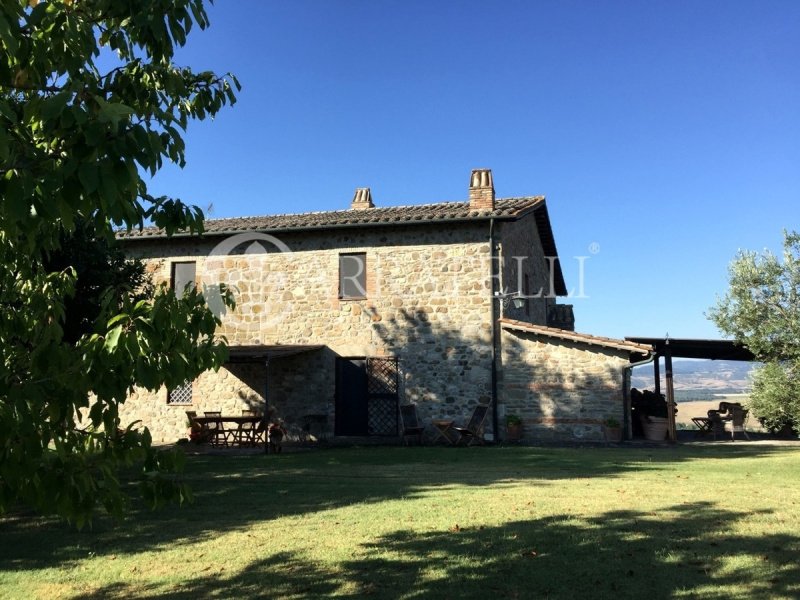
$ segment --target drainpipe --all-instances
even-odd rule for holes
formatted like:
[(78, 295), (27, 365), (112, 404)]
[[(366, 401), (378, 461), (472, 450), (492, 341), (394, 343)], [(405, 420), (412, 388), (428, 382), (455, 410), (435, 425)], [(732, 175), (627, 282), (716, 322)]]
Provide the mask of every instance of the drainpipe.
[(497, 349), (500, 343), (498, 322), (499, 318), (499, 303), (496, 298), (497, 268), (495, 250), (494, 225), (494, 218), (490, 218), (489, 231), (490, 257), (491, 304), (492, 341), (491, 362), (491, 398), (492, 410), (493, 432), (494, 442), (499, 441), (498, 436), (498, 418), (497, 395)]
[(630, 399), (629, 382), (634, 368), (652, 363), (658, 356), (655, 351), (651, 351), (648, 357), (644, 360), (632, 363), (623, 368), (623, 383), (624, 413), (623, 423), (624, 429), (629, 438), (632, 437), (632, 429), (630, 421)]

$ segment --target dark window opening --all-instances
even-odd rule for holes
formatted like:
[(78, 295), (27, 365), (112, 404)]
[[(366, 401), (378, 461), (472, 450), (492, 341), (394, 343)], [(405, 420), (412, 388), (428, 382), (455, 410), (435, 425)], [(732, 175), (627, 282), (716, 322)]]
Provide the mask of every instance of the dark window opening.
[(195, 289), (196, 267), (196, 262), (176, 262), (172, 264), (172, 287), (177, 296), (183, 295), (189, 289)]
[(339, 299), (361, 299), (366, 298), (366, 253), (355, 253), (353, 254), (341, 254), (339, 257)]

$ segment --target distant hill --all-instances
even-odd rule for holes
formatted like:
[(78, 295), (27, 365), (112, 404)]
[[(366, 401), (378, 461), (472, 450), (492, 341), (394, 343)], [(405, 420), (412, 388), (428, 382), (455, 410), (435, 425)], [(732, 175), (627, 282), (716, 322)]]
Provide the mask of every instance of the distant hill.
[[(710, 398), (715, 394), (730, 394), (749, 393), (751, 388), (750, 373), (756, 364), (742, 361), (708, 360), (700, 360), (674, 359), (673, 364), (673, 383), (676, 394), (676, 399), (683, 400), (691, 398), (696, 399)], [(632, 386), (641, 389), (654, 389), (653, 368), (651, 364), (634, 370), (632, 378)], [(662, 361), (661, 377), (662, 392), (665, 388), (663, 362)]]

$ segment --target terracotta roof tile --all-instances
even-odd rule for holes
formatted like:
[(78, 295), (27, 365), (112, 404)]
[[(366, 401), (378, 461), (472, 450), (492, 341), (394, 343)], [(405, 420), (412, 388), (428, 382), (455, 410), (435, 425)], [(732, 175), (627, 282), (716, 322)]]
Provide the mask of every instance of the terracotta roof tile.
[[(469, 202), (453, 202), (432, 204), (373, 208), (362, 210), (344, 210), (263, 216), (211, 219), (205, 221), (205, 235), (219, 235), (242, 231), (285, 231), (383, 225), (397, 225), (454, 221), (486, 220), (492, 218), (503, 220), (514, 220), (546, 203), (542, 196), (517, 198), (497, 199), (493, 210), (471, 208)], [(156, 227), (146, 227), (140, 230), (118, 232), (118, 238), (133, 240), (165, 237), (164, 231)], [(189, 234), (177, 232), (176, 237)]]
[(587, 345), (596, 345), (645, 355), (653, 352), (653, 347), (645, 344), (634, 343), (630, 341), (598, 336), (539, 325), (535, 325), (517, 320), (503, 318), (499, 320), (504, 329), (520, 331), (537, 335), (565, 340)]

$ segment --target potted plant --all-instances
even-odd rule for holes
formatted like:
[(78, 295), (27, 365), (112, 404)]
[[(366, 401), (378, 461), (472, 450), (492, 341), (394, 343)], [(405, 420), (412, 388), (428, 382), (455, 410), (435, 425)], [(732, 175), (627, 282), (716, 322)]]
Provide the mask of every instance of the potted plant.
[(604, 424), (606, 440), (610, 442), (620, 442), (622, 438), (622, 431), (620, 422), (616, 419), (611, 417), (605, 419)]
[(193, 442), (198, 444), (203, 441), (203, 434), (201, 426), (192, 420), (191, 418), (187, 417), (186, 423), (187, 429), (187, 437), (188, 441)]
[(510, 414), (506, 416), (506, 437), (508, 441), (520, 441), (522, 434), (522, 420), (517, 414)]
[[(653, 441), (662, 441), (666, 439), (668, 430), (668, 406), (664, 395), (649, 390), (645, 390), (634, 396), (632, 393), (632, 403), (635, 409), (635, 412), (639, 419), (645, 439)], [(677, 408), (673, 411), (677, 413)]]

